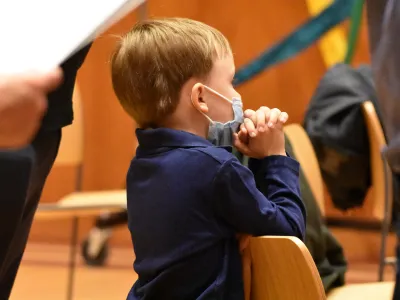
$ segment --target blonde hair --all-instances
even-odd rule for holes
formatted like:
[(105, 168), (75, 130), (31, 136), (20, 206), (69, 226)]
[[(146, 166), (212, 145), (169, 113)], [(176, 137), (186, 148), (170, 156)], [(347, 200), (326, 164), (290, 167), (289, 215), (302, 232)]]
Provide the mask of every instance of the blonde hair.
[(232, 54), (229, 43), (221, 32), (201, 22), (182, 18), (167, 18), (150, 20), (138, 23), (124, 36), (118, 44), (111, 60), (112, 85), (121, 104), (127, 113), (132, 116), (141, 128), (156, 126), (166, 117), (174, 112), (179, 102), (182, 87), (190, 78), (195, 77), (201, 79), (206, 79), (212, 68), (215, 60)]

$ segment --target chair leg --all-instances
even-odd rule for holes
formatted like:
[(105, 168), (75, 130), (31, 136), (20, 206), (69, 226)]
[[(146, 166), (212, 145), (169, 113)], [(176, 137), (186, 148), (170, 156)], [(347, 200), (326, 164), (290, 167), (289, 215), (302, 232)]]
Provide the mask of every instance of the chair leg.
[(397, 258), (395, 257), (386, 257), (385, 260), (385, 265), (388, 265), (392, 267), (396, 275), (397, 267)]
[(387, 222), (388, 223), (385, 219), (383, 225), (382, 223), (381, 240), (381, 245), (379, 261), (378, 281), (383, 281), (385, 265), (386, 265), (386, 246), (387, 236), (389, 232), (389, 227), (391, 226), (387, 226)]
[(390, 231), (391, 223), (391, 212), (390, 208), (392, 199), (389, 199), (389, 189), (388, 174), (389, 170), (385, 159), (381, 151), (381, 157), (383, 164), (383, 170), (385, 186), (384, 187), (384, 213), (381, 232), (381, 245), (379, 263), (378, 277), (378, 281), (383, 281), (384, 274), (384, 270), (386, 265), (386, 245), (387, 237)]
[(74, 217), (73, 219), (72, 228), (72, 232), (70, 244), (70, 251), (69, 266), (68, 273), (67, 294), (67, 300), (73, 300), (74, 281), (76, 266), (77, 246), (78, 234), (78, 230), (79, 222), (78, 217)]

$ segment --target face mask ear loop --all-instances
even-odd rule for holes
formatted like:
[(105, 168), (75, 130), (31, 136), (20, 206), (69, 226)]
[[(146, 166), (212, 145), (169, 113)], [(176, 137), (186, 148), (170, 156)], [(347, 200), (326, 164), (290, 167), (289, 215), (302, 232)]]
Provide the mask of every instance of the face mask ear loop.
[(229, 99), (216, 91), (205, 85), (202, 86), (210, 92), (226, 101), (232, 104), (232, 100)]

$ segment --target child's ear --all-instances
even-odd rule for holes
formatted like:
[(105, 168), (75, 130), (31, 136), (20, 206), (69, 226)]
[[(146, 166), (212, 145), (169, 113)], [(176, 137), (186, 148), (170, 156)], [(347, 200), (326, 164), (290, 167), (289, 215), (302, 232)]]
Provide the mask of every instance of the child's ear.
[(208, 113), (208, 106), (204, 98), (205, 94), (205, 89), (202, 83), (196, 83), (193, 87), (191, 93), (191, 99), (193, 104), (196, 109), (205, 114)]

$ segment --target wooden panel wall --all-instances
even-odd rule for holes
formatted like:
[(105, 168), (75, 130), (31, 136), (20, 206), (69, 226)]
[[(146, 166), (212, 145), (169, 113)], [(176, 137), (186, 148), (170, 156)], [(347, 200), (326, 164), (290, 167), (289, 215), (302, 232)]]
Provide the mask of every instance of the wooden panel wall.
[[(133, 13), (112, 28), (95, 42), (78, 76), (83, 100), (85, 124), (85, 152), (83, 189), (90, 190), (120, 188), (124, 186), (125, 174), (135, 146), (133, 123), (123, 112), (113, 94), (110, 82), (108, 60), (115, 41), (111, 34), (120, 34), (126, 32), (136, 20), (136, 14)], [(248, 62), (266, 48), (271, 46), (309, 17), (304, 0), (282, 1), (269, 1), (257, 0), (249, 2), (236, 0), (192, 0), (188, 1), (176, 0), (150, 0), (148, 4), (150, 17), (176, 16), (187, 17), (202, 21), (221, 30), (230, 40), (235, 55), (236, 65), (240, 66)], [(289, 113), (291, 122), (301, 122), (307, 104), (326, 68), (317, 47), (313, 46), (297, 56), (268, 70), (258, 77), (239, 87), (246, 107), (255, 109), (262, 105), (281, 108)], [(53, 202), (63, 195), (73, 190), (74, 170), (55, 166), (47, 183), (42, 202)], [(69, 234), (68, 222), (35, 222), (30, 240), (41, 241), (65, 241)], [(359, 44), (356, 63), (368, 61), (365, 25)], [(115, 237), (117, 243), (129, 244), (129, 237), (125, 229)], [(91, 221), (85, 221), (81, 234), (85, 234), (90, 227)]]

